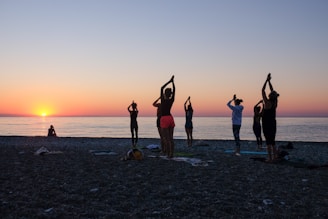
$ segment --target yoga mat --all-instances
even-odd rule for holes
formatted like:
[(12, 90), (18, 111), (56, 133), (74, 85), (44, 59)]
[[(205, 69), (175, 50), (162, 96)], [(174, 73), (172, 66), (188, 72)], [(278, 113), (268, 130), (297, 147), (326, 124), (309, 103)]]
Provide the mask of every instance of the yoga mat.
[[(263, 151), (254, 151), (242, 150), (241, 149), (240, 154), (255, 154), (260, 155), (258, 154), (263, 155), (267, 155), (267, 152)], [(231, 149), (223, 151), (226, 153), (234, 153), (235, 151)]]
[(168, 158), (165, 156), (158, 156), (150, 155), (147, 157), (154, 158), (161, 158), (166, 160), (183, 161), (188, 163), (192, 165), (193, 166), (208, 166), (208, 162), (213, 162), (211, 161), (202, 161), (202, 160), (197, 158), (183, 157), (178, 157)]
[(117, 155), (117, 153), (111, 151), (103, 150), (90, 150), (88, 151), (94, 155)]

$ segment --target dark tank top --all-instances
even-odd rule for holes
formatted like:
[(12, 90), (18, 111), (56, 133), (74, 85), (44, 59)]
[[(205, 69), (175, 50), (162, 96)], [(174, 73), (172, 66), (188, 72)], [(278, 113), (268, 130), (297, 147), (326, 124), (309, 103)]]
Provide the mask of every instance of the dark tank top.
[(136, 126), (137, 124), (137, 119), (138, 111), (130, 111), (130, 118), (131, 118), (130, 122), (131, 126)]
[(266, 123), (275, 122), (276, 116), (276, 109), (277, 108), (273, 107), (269, 109), (263, 109), (263, 115), (262, 119), (263, 123)]

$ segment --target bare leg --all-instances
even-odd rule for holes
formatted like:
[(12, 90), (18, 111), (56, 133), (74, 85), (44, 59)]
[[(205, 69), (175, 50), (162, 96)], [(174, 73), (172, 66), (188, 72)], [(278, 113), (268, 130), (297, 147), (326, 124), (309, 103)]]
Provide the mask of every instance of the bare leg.
[(158, 127), (158, 131), (160, 138), (161, 152), (165, 154), (166, 152), (166, 150), (163, 140), (162, 132), (160, 127)]
[(167, 128), (163, 128), (161, 129), (163, 144), (163, 150), (165, 151), (164, 154), (168, 156), (169, 156), (170, 151), (168, 150), (170, 150), (169, 145), (169, 129)]
[(191, 145), (190, 131), (190, 129), (189, 128), (185, 128), (186, 133), (187, 137), (187, 145), (190, 146), (191, 146), (190, 143)]
[(138, 140), (138, 128), (135, 128), (135, 136), (136, 134), (135, 142), (135, 146), (137, 146)]
[(171, 158), (173, 157), (174, 151), (174, 143), (173, 138), (174, 128), (169, 128), (168, 131), (168, 157)]
[(131, 127), (130, 131), (131, 129), (131, 139), (132, 147), (136, 146), (135, 145), (134, 136), (134, 131), (132, 127)]
[(185, 130), (187, 137), (187, 144), (189, 147), (189, 136), (188, 129), (186, 127)]
[(267, 146), (268, 160), (266, 161), (271, 162), (272, 160), (272, 145), (267, 145)]
[(190, 137), (190, 146), (192, 146), (193, 142), (193, 134), (192, 136), (193, 129), (192, 128), (188, 130), (191, 132), (189, 133)]
[(261, 137), (257, 137), (257, 150), (261, 150), (262, 148), (262, 142), (261, 144), (262, 140), (261, 142)]
[(192, 146), (193, 137), (192, 136), (192, 129), (190, 128), (186, 128), (187, 137), (188, 145), (188, 146)]
[(273, 157), (273, 159), (277, 159), (278, 157), (278, 152), (275, 146), (276, 145), (272, 145)]

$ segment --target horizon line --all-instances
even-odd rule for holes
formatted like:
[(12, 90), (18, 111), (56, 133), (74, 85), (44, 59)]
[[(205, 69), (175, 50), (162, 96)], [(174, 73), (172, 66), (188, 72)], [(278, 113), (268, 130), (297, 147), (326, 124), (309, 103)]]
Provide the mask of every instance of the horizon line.
[[(37, 115), (28, 115), (8, 114), (0, 114), (0, 117), (32, 117), (47, 118), (56, 117), (131, 117), (128, 115), (49, 115), (45, 116)], [(285, 115), (277, 115), (277, 117), (295, 117), (293, 118), (302, 117), (319, 118), (328, 117), (328, 115), (323, 115), (325, 114), (319, 115), (310, 115), (306, 114), (292, 115), (287, 114)], [(195, 115), (192, 117), (231, 117), (231, 115)], [(140, 117), (158, 117), (155, 115), (140, 115), (142, 116), (137, 116)], [(253, 117), (253, 115), (250, 115), (246, 114), (248, 115), (243, 115), (243, 117)], [(183, 117), (186, 115), (174, 115), (174, 117)]]

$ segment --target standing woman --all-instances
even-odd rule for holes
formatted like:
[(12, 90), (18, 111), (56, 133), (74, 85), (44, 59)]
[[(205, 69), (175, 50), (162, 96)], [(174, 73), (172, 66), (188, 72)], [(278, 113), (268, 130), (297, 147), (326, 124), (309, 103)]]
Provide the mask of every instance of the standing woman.
[[(276, 110), (278, 103), (278, 99), (277, 99), (279, 95), (273, 88), (272, 84), (271, 83), (271, 74), (269, 73), (265, 82), (262, 89), (263, 105), (264, 103), (263, 112), (262, 122), (263, 128), (263, 132), (266, 140), (268, 156), (268, 162), (272, 162), (273, 159), (277, 157), (277, 151), (275, 147), (276, 125)], [(267, 97), (265, 89), (266, 89), (267, 84), (269, 84), (270, 92), (269, 96)]]
[(138, 140), (138, 125), (137, 120), (138, 112), (137, 105), (134, 101), (128, 106), (128, 110), (130, 114), (130, 129), (132, 137), (132, 147), (136, 147)]
[[(193, 114), (193, 110), (190, 99), (190, 95), (186, 101), (185, 101), (184, 105), (186, 121), (185, 124), (185, 129), (187, 136), (187, 138), (188, 146), (192, 146), (193, 136), (192, 138), (193, 125), (192, 120)], [(188, 101), (189, 103), (187, 107), (187, 105)]]
[[(227, 104), (227, 105), (232, 111), (232, 123), (233, 133), (235, 141), (236, 146), (235, 151), (235, 155), (240, 156), (240, 135), (239, 135), (242, 122), (242, 112), (244, 107), (241, 105), (239, 104), (244, 101), (242, 99), (238, 99), (237, 100), (236, 95), (234, 95), (232, 100), (230, 100)], [(234, 106), (231, 105), (231, 102), (234, 101)]]
[[(160, 121), (162, 137), (163, 137), (163, 141), (164, 147), (166, 150), (166, 154), (168, 158), (173, 158), (174, 148), (173, 134), (175, 125), (173, 116), (171, 114), (171, 110), (173, 103), (175, 99), (175, 91), (174, 76), (172, 76), (170, 80), (161, 87), (160, 95), (161, 99), (161, 113), (162, 113)], [(172, 83), (172, 89), (170, 88), (166, 88), (168, 84), (169, 84)]]
[(254, 107), (253, 125), (253, 131), (256, 137), (257, 145), (257, 150), (263, 149), (262, 148), (262, 133), (261, 129), (262, 129), (261, 125), (262, 111), (263, 107), (259, 106), (262, 102), (263, 104), (263, 100), (260, 100)]
[(166, 154), (166, 148), (164, 147), (163, 140), (161, 132), (160, 121), (162, 112), (161, 114), (161, 103), (159, 102), (158, 101), (162, 98), (160, 97), (153, 102), (153, 106), (157, 108), (157, 116), (156, 125), (158, 129), (159, 137), (160, 135), (161, 148), (161, 152), (164, 154)]

